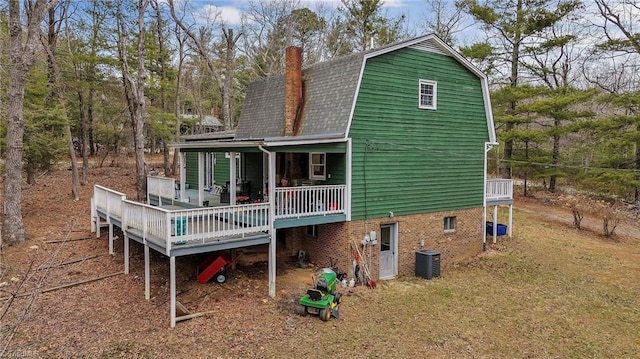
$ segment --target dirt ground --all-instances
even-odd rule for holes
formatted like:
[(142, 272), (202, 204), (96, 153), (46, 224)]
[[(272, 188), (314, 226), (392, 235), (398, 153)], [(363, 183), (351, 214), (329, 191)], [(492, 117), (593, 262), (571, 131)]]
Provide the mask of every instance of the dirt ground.
[[(70, 200), (70, 172), (65, 168), (42, 176), (36, 185), (23, 188), (23, 216), (30, 240), (22, 245), (2, 248), (0, 286), (0, 357), (71, 357), (260, 357), (266, 346), (273, 346), (301, 328), (314, 332), (314, 326), (337, 325), (298, 317), (293, 314), (294, 301), (311, 285), (314, 268), (299, 269), (286, 255), (279, 257), (277, 271), (277, 296), (274, 300), (267, 295), (267, 261), (261, 254), (263, 248), (252, 248), (223, 284), (212, 283), (202, 284), (195, 281), (196, 266), (204, 257), (196, 255), (177, 259), (177, 281), (178, 301), (192, 313), (210, 311), (209, 315), (179, 323), (175, 329), (169, 329), (169, 279), (167, 258), (152, 251), (151, 288), (151, 301), (144, 300), (144, 270), (142, 246), (131, 241), (131, 274), (123, 275), (123, 247), (121, 236), (115, 242), (115, 255), (108, 255), (107, 233), (95, 240), (90, 232), (90, 200), (94, 184), (100, 184), (134, 197), (134, 168), (130, 166), (90, 168), (90, 182), (81, 189), (81, 199), (76, 202)], [(517, 209), (556, 223), (571, 225), (571, 213), (563, 207), (545, 205), (534, 199), (518, 198), (516, 204)], [(622, 239), (640, 239), (637, 218), (630, 218), (615, 230)], [(588, 230), (598, 232), (601, 224), (596, 218), (586, 218), (583, 223)], [(370, 291), (362, 286), (347, 290), (346, 296), (367, 296)], [(368, 318), (356, 318), (364, 323)], [(312, 357), (327, 357), (318, 353)]]

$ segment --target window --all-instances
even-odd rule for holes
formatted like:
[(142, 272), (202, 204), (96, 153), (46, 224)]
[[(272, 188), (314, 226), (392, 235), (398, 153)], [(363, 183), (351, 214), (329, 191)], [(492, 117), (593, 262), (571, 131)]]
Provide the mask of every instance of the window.
[(423, 80), (419, 80), (419, 109), (430, 109), (435, 110), (437, 103), (437, 84), (435, 81)]
[(450, 216), (452, 217), (445, 217), (444, 220), (444, 231), (447, 232), (452, 232), (456, 230), (456, 217), (454, 216)]
[(326, 180), (326, 153), (309, 153), (309, 175), (310, 179), (322, 180)]
[(307, 236), (314, 237), (318, 237), (318, 225), (308, 225), (307, 228)]

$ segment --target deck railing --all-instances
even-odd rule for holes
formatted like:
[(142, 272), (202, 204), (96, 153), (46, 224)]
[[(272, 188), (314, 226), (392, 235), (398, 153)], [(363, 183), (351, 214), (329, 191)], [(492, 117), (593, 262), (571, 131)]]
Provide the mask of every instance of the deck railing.
[(323, 185), (321, 186), (279, 187), (275, 190), (275, 197), (276, 219), (295, 218), (310, 216), (345, 213), (346, 209), (345, 193), (346, 185)]
[(151, 176), (147, 176), (147, 201), (149, 201), (152, 195), (158, 197), (159, 205), (163, 205), (162, 200), (165, 199), (174, 199), (176, 194), (175, 181), (173, 178), (152, 176)]
[(487, 179), (485, 196), (486, 200), (509, 200), (513, 199), (513, 179), (496, 179), (490, 178)]
[(112, 217), (122, 218), (123, 212), (123, 202), (126, 198), (125, 194), (113, 190), (99, 185), (94, 185), (93, 204), (96, 210), (99, 210), (106, 214), (107, 221)]
[(125, 211), (123, 223), (123, 227), (127, 229), (134, 229), (141, 232), (143, 238), (147, 239), (151, 236), (163, 242), (158, 244), (163, 245), (168, 256), (172, 246), (202, 244), (216, 238), (235, 236), (241, 237), (269, 230), (269, 203), (250, 204), (219, 207), (212, 207), (177, 210), (164, 208), (125, 200), (124, 205)]

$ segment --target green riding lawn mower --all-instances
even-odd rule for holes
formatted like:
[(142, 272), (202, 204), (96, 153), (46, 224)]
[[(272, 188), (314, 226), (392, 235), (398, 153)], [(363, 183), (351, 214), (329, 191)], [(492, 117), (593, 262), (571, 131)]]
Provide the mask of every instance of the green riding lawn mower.
[(315, 286), (313, 289), (309, 289), (305, 295), (300, 298), (297, 307), (297, 312), (301, 315), (313, 314), (318, 315), (321, 320), (328, 321), (331, 316), (339, 319), (339, 307), (341, 295), (335, 291), (339, 282), (339, 278), (333, 270), (328, 268), (322, 268), (316, 273)]

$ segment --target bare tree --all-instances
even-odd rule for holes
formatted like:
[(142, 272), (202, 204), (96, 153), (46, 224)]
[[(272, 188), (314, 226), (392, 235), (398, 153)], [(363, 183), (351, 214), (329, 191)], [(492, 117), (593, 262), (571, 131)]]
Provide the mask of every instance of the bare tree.
[(10, 54), (9, 82), (7, 96), (7, 129), (6, 152), (6, 171), (4, 183), (4, 207), (6, 211), (3, 223), (2, 241), (10, 245), (21, 243), (27, 238), (22, 217), (21, 204), (23, 157), (24, 116), (23, 109), (25, 89), (28, 71), (36, 61), (36, 49), (39, 43), (40, 25), (49, 9), (57, 4), (58, 0), (37, 0), (28, 4), (26, 17), (27, 21), (26, 36), (24, 34), (19, 0), (8, 0), (9, 14)]
[(48, 27), (47, 36), (42, 36), (43, 46), (47, 54), (48, 72), (48, 84), (47, 105), (54, 108), (56, 99), (60, 107), (61, 105), (63, 115), (66, 119), (65, 130), (65, 135), (67, 139), (67, 145), (71, 168), (71, 175), (72, 179), (71, 194), (74, 201), (80, 200), (80, 185), (76, 155), (72, 137), (71, 126), (67, 114), (66, 105), (66, 101), (64, 97), (63, 87), (60, 78), (60, 71), (56, 55), (56, 51), (58, 36), (63, 19), (67, 16), (67, 12), (69, 3), (65, 3), (64, 6), (60, 6), (60, 19), (56, 19), (56, 7), (53, 7), (48, 10)]
[(194, 44), (200, 56), (205, 62), (215, 81), (222, 96), (222, 109), (224, 120), (224, 127), (226, 131), (234, 127), (233, 112), (233, 99), (234, 87), (233, 83), (235, 55), (236, 45), (242, 33), (234, 34), (233, 29), (227, 29), (222, 23), (222, 27), (224, 54), (223, 59), (225, 72), (221, 74), (216, 65), (216, 62), (209, 49), (206, 43), (183, 22), (181, 18), (177, 16), (175, 9), (175, 5), (173, 0), (168, 0), (171, 15), (176, 23), (188, 36)]
[(459, 32), (465, 29), (464, 20), (465, 22), (465, 14), (460, 7), (451, 6), (451, 2), (447, 0), (425, 0), (426, 6), (426, 13), (423, 28), (434, 33), (435, 34), (447, 43), (451, 45), (454, 43), (454, 35)]
[(127, 42), (128, 28), (125, 17), (123, 0), (118, 0), (117, 20), (118, 26), (118, 49), (125, 95), (134, 133), (134, 140), (136, 164), (136, 184), (137, 200), (142, 201), (146, 196), (146, 174), (144, 158), (145, 139), (144, 130), (146, 112), (145, 93), (146, 69), (144, 64), (145, 56), (145, 31), (144, 14), (149, 4), (149, 0), (139, 0), (137, 6), (137, 53), (136, 55), (137, 67), (134, 73), (129, 64), (129, 57), (127, 51)]

